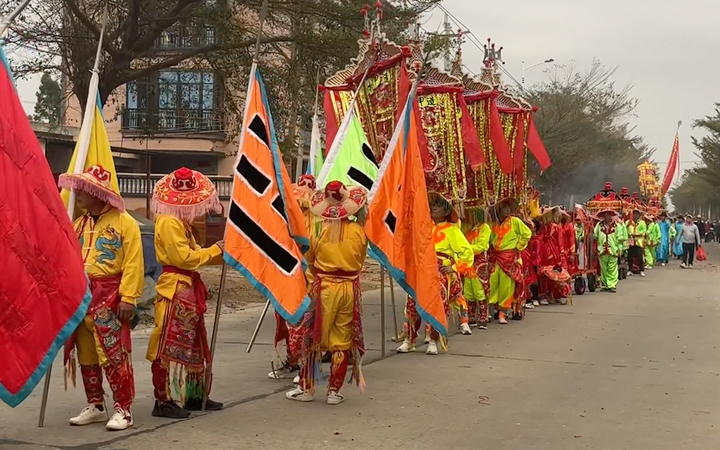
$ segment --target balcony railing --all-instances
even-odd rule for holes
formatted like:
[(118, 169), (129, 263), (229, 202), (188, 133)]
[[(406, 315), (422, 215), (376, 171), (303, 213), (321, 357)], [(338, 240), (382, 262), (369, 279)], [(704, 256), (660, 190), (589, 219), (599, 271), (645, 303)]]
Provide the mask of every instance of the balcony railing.
[(154, 133), (182, 133), (211, 132), (224, 133), (224, 117), (222, 112), (215, 110), (162, 110), (150, 111), (143, 109), (124, 108), (122, 115), (122, 131), (132, 131)]
[[(118, 173), (118, 181), (121, 195), (124, 197), (135, 197), (146, 198), (148, 191), (147, 184), (147, 178), (146, 174), (134, 173)], [(214, 184), (221, 200), (229, 200), (232, 193), (233, 176), (225, 176), (209, 175), (208, 177)], [(150, 180), (151, 186), (150, 191), (151, 195), (156, 183), (165, 175), (159, 174), (150, 174)]]

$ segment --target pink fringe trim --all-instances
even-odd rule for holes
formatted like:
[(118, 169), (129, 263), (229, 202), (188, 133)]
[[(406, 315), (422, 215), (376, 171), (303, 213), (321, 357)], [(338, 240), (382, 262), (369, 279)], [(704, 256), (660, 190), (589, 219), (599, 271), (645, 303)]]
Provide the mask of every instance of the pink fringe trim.
[(170, 205), (159, 201), (154, 197), (152, 201), (152, 208), (155, 215), (170, 215), (190, 223), (194, 222), (198, 218), (210, 213), (222, 213), (223, 209), (218, 197), (217, 192), (202, 202), (197, 204), (189, 205)]
[(92, 182), (73, 174), (64, 174), (59, 177), (58, 184), (60, 188), (71, 190), (80, 190), (89, 194), (101, 200), (122, 212), (125, 211), (124, 201), (120, 195), (109, 190)]

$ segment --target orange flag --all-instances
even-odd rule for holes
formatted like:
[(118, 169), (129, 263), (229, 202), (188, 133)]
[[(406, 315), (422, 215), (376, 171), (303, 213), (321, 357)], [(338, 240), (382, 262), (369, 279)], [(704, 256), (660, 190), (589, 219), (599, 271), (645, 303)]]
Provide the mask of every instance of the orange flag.
[(435, 250), (432, 237), (433, 223), (431, 217), (421, 157), (418, 145), (416, 116), (413, 111), (417, 86), (415, 86), (409, 96), (378, 173), (378, 177), (369, 195), (369, 208), (365, 231), (373, 254), (397, 282), (416, 302), (418, 312), (423, 319), (441, 333), (447, 336), (447, 321), (440, 293)]
[(273, 122), (262, 80), (255, 64), (252, 65), (239, 152), (235, 169), (232, 199), (229, 210), (225, 238), (225, 262), (237, 270), (252, 283), (255, 288), (271, 301), (275, 310), (284, 318), (294, 325), (300, 321), (310, 302), (306, 292), (303, 254), (309, 244), (303, 214), (293, 196), (289, 177), (277, 144)]

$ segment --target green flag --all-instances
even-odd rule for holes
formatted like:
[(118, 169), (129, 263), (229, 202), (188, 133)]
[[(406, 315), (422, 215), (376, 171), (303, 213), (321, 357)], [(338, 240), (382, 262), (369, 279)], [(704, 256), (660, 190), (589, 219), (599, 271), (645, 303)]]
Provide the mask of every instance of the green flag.
[(318, 187), (323, 188), (330, 182), (336, 180), (348, 185), (362, 186), (369, 191), (372, 187), (378, 172), (378, 164), (372, 149), (369, 144), (360, 121), (355, 114), (354, 108), (350, 108), (348, 114), (344, 119), (317, 178)]

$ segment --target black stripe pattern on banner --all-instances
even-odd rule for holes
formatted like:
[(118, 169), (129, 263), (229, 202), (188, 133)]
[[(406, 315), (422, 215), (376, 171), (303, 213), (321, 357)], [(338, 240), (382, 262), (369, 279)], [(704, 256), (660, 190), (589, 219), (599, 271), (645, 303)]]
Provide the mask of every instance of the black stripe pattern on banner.
[(287, 224), (287, 216), (286, 218), (284, 203), (281, 195), (279, 193), (273, 201), (272, 204), (273, 207), (276, 211), (283, 219)]
[(255, 191), (258, 196), (264, 195), (272, 182), (270, 179), (257, 169), (253, 163), (243, 154), (240, 158), (236, 168), (237, 172), (251, 188)]
[(388, 227), (392, 235), (393, 234), (394, 235), (397, 223), (397, 219), (396, 216), (392, 213), (389, 209), (384, 220), (385, 223)]
[(300, 261), (278, 243), (253, 219), (239, 206), (233, 201), (230, 206), (229, 214), (228, 218), (235, 227), (263, 253), (281, 270), (287, 274), (291, 274), (299, 265)]
[(361, 171), (353, 166), (350, 166), (347, 173), (348, 177), (353, 181), (359, 185), (365, 187), (368, 191), (371, 190), (374, 182), (371, 178)]
[(266, 147), (270, 148), (270, 145), (268, 131), (264, 121), (256, 114), (253, 118), (248, 127), (249, 130), (253, 133), (264, 143)]
[(374, 154), (372, 149), (367, 143), (363, 143), (362, 147), (362, 151), (365, 157), (370, 161), (377, 167), (379, 167), (379, 165)]

